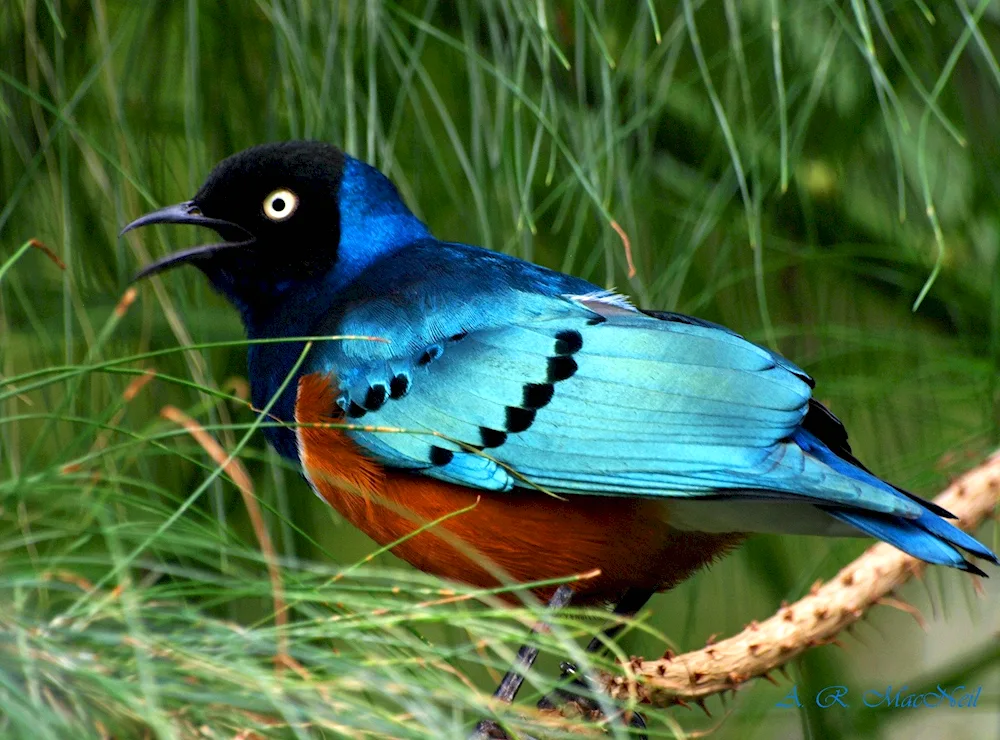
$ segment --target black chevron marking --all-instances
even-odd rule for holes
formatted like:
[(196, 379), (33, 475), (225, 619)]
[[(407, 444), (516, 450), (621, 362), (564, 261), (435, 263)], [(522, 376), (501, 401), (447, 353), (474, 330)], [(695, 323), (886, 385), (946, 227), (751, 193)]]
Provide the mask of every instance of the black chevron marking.
[(523, 387), (522, 407), (529, 409), (540, 409), (550, 402), (554, 393), (554, 386), (550, 383), (531, 383)]
[(353, 401), (351, 401), (348, 407), (347, 411), (347, 415), (352, 418), (360, 418), (364, 416), (367, 412), (367, 410)]
[(583, 345), (583, 339), (581, 333), (575, 330), (564, 330), (556, 333), (555, 353), (558, 355), (572, 355), (579, 351)]
[(436, 466), (444, 466), (450, 463), (454, 457), (454, 452), (438, 446), (432, 446), (430, 450), (430, 462)]
[(568, 379), (577, 372), (578, 368), (577, 362), (571, 356), (557, 356), (548, 359), (547, 374), (547, 380), (551, 383), (562, 381)]
[(387, 398), (387, 389), (385, 385), (381, 384), (375, 384), (368, 389), (363, 406), (370, 411), (376, 411), (384, 404)]
[(522, 432), (528, 429), (534, 421), (536, 413), (534, 409), (528, 409), (512, 406), (507, 406), (506, 411), (505, 427), (507, 431), (513, 433)]
[(481, 446), (483, 449), (499, 447), (505, 443), (507, 439), (507, 433), (486, 427), (480, 427)]
[(438, 344), (433, 344), (426, 348), (417, 361), (418, 365), (424, 366), (437, 359), (443, 354), (443, 348)]
[(391, 379), (389, 388), (390, 398), (396, 400), (400, 399), (408, 392), (410, 384), (409, 378), (404, 374), (398, 374)]

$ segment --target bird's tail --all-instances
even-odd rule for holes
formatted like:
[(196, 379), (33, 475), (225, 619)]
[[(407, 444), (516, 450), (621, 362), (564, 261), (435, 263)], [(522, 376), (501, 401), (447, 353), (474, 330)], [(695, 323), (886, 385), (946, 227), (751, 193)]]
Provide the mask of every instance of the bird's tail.
[(941, 514), (954, 518), (951, 514), (931, 502), (926, 502), (914, 495), (893, 487), (870, 472), (833, 452), (810, 432), (800, 428), (794, 439), (802, 449), (843, 475), (890, 492), (922, 505), (923, 511), (915, 519), (852, 508), (825, 506), (819, 507), (834, 517), (873, 537), (880, 539), (915, 557), (930, 563), (949, 566), (980, 575), (986, 575), (982, 570), (966, 559), (960, 550), (999, 565), (997, 555), (973, 537), (942, 518)]

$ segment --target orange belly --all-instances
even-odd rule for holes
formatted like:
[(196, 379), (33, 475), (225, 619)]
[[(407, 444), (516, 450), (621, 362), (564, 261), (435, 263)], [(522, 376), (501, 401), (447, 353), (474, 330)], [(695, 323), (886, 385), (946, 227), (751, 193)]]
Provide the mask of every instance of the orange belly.
[[(575, 603), (616, 602), (629, 587), (656, 590), (669, 588), (740, 543), (745, 535), (684, 532), (668, 527), (663, 503), (639, 498), (575, 495), (559, 498), (531, 489), (518, 489), (508, 492), (488, 492), (439, 481), (418, 474), (386, 469), (364, 455), (341, 429), (321, 425), (339, 422), (328, 378), (312, 374), (300, 379), (296, 409), (301, 463), (316, 492), (351, 523), (381, 545), (387, 545), (434, 521), (449, 517), (392, 548), (394, 554), (422, 571), (480, 587), (493, 587), (505, 581), (528, 582), (562, 578), (599, 569), (601, 575), (574, 583)], [(536, 595), (546, 599), (553, 588), (540, 588)]]

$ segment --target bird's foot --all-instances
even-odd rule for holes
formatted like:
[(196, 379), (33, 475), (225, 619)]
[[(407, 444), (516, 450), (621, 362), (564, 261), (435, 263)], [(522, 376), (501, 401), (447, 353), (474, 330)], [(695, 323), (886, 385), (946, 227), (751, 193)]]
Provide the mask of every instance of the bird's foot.
[[(496, 721), (489, 719), (484, 719), (479, 722), (468, 740), (510, 740), (510, 737)], [(528, 740), (536, 740), (530, 736), (522, 734), (518, 736)]]
[[(537, 707), (543, 710), (576, 711), (581, 717), (597, 722), (606, 716), (600, 702), (594, 698), (596, 689), (579, 670), (575, 664), (563, 661), (560, 665), (563, 679), (570, 679), (545, 696), (538, 702)], [(640, 731), (635, 735), (642, 740), (649, 740), (644, 731), (647, 727), (644, 717), (637, 711), (629, 714), (622, 712), (611, 717), (610, 721), (623, 721), (629, 728)]]

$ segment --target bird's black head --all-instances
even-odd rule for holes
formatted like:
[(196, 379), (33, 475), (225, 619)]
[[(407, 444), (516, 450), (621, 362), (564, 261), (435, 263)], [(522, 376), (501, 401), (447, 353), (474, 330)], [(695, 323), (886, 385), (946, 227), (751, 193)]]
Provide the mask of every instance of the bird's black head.
[(225, 241), (176, 252), (141, 269), (138, 279), (188, 262), (200, 268), (223, 293), (247, 315), (269, 311), (290, 291), (301, 292), (321, 280), (344, 283), (381, 255), (404, 242), (426, 234), (426, 229), (403, 205), (394, 186), (378, 171), (348, 156), (334, 146), (319, 142), (294, 141), (257, 146), (231, 156), (217, 165), (192, 200), (150, 213), (127, 225), (122, 233), (147, 224), (168, 223), (199, 225), (214, 229)]

